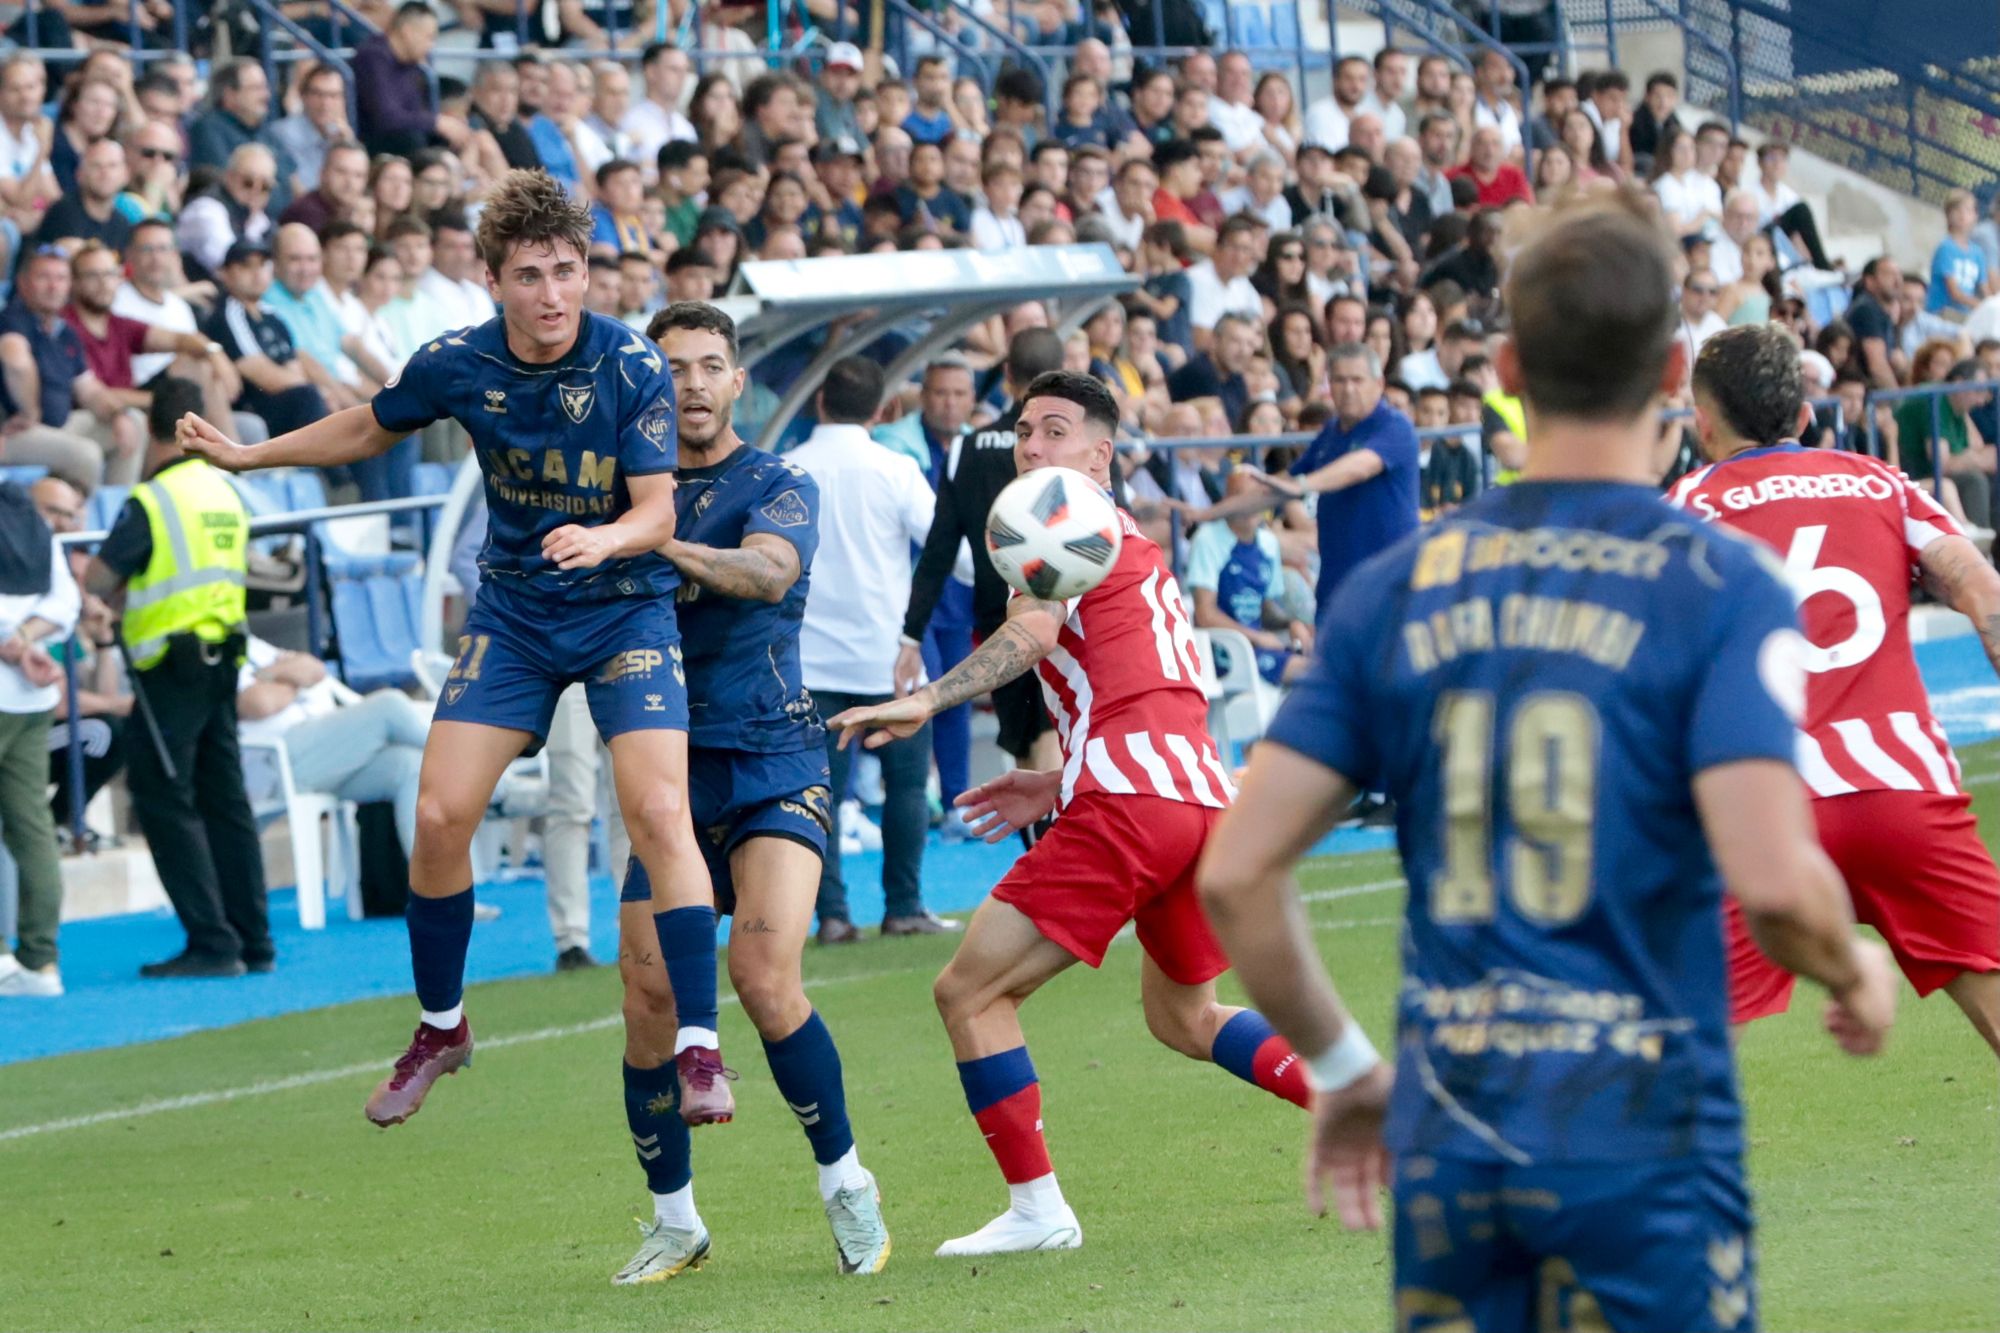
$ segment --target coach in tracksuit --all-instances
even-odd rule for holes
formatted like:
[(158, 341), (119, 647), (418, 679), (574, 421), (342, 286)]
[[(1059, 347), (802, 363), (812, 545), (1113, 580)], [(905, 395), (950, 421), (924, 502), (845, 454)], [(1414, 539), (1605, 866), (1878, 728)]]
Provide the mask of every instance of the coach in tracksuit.
[[(951, 573), (961, 541), (968, 542), (973, 554), (973, 631), (979, 641), (997, 630), (1005, 619), (1009, 590), (987, 556), (984, 535), (987, 515), (999, 492), (1016, 477), (1014, 446), (1020, 394), (1039, 374), (1062, 367), (1062, 342), (1051, 329), (1035, 328), (1017, 332), (1010, 344), (1004, 373), (1012, 407), (990, 426), (958, 440), (937, 483), (935, 516), (916, 566), (894, 675), (899, 692), (922, 677), (921, 644)], [(1053, 755), (1044, 765), (1029, 765), (1037, 740), (1050, 730), (1035, 674), (1026, 673), (993, 692), (1001, 748), (1025, 766), (1054, 767)]]

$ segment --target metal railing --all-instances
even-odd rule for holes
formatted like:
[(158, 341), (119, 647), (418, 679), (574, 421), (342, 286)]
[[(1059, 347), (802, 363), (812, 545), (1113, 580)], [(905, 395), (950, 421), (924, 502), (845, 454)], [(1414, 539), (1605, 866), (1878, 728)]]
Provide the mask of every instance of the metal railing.
[(1399, 28), (1419, 38), (1430, 50), (1448, 57), (1458, 64), (1469, 64), (1465, 49), (1499, 52), (1513, 67), (1522, 104), (1520, 110), (1523, 171), (1531, 182), (1534, 178), (1534, 144), (1529, 128), (1531, 83), (1528, 67), (1522, 57), (1452, 5), (1449, 0), (1354, 0), (1354, 7), (1378, 16), (1384, 27), (1384, 46), (1393, 46)]
[[(182, 55), (189, 49), (188, 30), (188, 3), (175, 3), (172, 31), (173, 47), (166, 49), (149, 49), (146, 43), (146, 32), (141, 23), (142, 8), (138, 0), (130, 0), (128, 26), (129, 58), (137, 65)], [(35, 47), (31, 49), (46, 63), (63, 63), (80, 62), (92, 54), (89, 49)], [(23, 12), (31, 32), (37, 32), (43, 7), (39, 0), (26, 0)]]
[[(1955, 394), (2000, 391), (2000, 379), (1934, 382), (1904, 388), (1871, 390), (1867, 395), (1864, 426), (1869, 428), (1872, 437), (1872, 413), (1877, 405), (1890, 405), (1916, 400), (1929, 400), (1929, 417), (1926, 449), (1932, 474), (1928, 479), (1933, 495), (1941, 501), (1949, 453), (1941, 450), (1944, 412), (1948, 409), (1944, 399)], [(1899, 452), (1895, 465), (1902, 468), (1902, 442), (1899, 435)], [(1871, 456), (1882, 456), (1874, 449), (1870, 449)]]
[[(308, 639), (315, 653), (323, 642), (323, 612), (319, 604), (324, 567), (316, 525), (331, 520), (426, 511), (444, 506), (447, 496), (431, 495), (329, 507), (252, 518), (248, 527), (252, 536), (300, 532), (304, 536), (306, 560), (305, 589)], [(74, 632), (65, 642), (64, 658), (66, 714), (69, 736), (65, 782), (68, 791), (72, 836), (79, 845), (85, 838), (83, 749), (77, 730), (82, 719), (78, 693), (78, 663), (82, 647), (80, 636)], [(99, 546), (109, 535), (107, 531), (92, 531), (61, 535), (57, 540), (63, 548)]]

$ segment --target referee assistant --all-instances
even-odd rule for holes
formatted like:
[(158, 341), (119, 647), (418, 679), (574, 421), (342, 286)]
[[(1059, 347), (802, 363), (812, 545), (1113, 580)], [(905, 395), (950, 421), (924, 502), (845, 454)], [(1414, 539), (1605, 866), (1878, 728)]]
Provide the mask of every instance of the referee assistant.
[(237, 732), (236, 682), (245, 647), (245, 568), (249, 515), (226, 475), (176, 446), (176, 423), (202, 406), (201, 390), (188, 380), (165, 376), (157, 381), (148, 416), (147, 480), (135, 488), (85, 575), (88, 588), (101, 597), (124, 591), (123, 636), (141, 703), (157, 728), (157, 737), (136, 737), (128, 764), (134, 806), (163, 884), (189, 939), (181, 955), (140, 969), (147, 978), (224, 977), (271, 970), (274, 961), (259, 840), (243, 781)]
[[(1041, 373), (1062, 368), (1062, 342), (1050, 329), (1038, 328), (1019, 331), (1010, 343), (1005, 369), (1006, 385), (1014, 405), (990, 426), (955, 440), (937, 485), (935, 518), (917, 562), (894, 675), (896, 696), (908, 693), (924, 678), (920, 647), (963, 540), (969, 543), (974, 557), (973, 630), (980, 641), (998, 629), (1005, 619), (1009, 591), (987, 555), (984, 537), (987, 514), (1000, 491), (1016, 477), (1015, 426), (1022, 392)], [(1000, 746), (1024, 767), (1047, 769), (1059, 765), (1059, 751), (1036, 743), (1050, 730), (1039, 687), (1031, 671), (993, 691)]]

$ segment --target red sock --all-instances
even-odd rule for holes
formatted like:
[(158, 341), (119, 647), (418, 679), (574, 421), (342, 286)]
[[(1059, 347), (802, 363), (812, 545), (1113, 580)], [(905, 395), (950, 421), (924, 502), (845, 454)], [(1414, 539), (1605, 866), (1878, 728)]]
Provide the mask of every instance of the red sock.
[(974, 1118), (1009, 1185), (1023, 1183), (1051, 1173), (1053, 1169), (1044, 1141), (1039, 1085), (1037, 1081), (977, 1112)]
[(1257, 1086), (1302, 1108), (1310, 1108), (1311, 1092), (1306, 1080), (1302, 1061), (1284, 1038), (1274, 1034), (1259, 1044), (1253, 1057), (1254, 1080)]

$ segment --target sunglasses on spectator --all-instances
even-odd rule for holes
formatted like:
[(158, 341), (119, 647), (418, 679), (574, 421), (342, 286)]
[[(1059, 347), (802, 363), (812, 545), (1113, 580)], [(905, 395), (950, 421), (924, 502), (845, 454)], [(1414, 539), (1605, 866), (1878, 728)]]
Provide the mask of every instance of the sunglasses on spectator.
[(176, 159), (178, 155), (175, 150), (156, 148), (141, 148), (138, 153), (143, 160), (172, 161)]
[(268, 193), (273, 192), (275, 185), (275, 180), (270, 178), (241, 178), (238, 183), (241, 188), (248, 192)]

